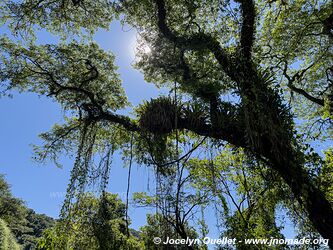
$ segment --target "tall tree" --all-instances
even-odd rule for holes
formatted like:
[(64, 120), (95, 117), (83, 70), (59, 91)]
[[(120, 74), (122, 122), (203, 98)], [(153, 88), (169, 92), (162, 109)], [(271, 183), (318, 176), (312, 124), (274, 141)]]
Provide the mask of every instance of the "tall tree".
[(98, 249), (102, 250), (125, 249), (141, 249), (140, 247), (142, 243), (131, 235), (126, 235), (125, 210), (125, 206), (117, 196), (109, 193), (104, 193), (99, 199), (90, 193), (85, 193), (78, 202), (74, 204), (75, 208), (71, 212), (65, 219), (59, 220), (53, 228), (44, 231), (43, 236), (39, 241), (38, 245), (38, 249), (56, 250), (65, 249), (76, 249), (89, 250)]
[[(156, 237), (162, 237), (161, 240), (162, 242), (166, 242), (168, 236), (171, 239), (177, 239), (182, 238), (177, 232), (170, 224), (163, 215), (159, 214), (152, 215), (148, 213), (147, 218), (147, 225), (140, 228), (141, 233), (140, 235), (144, 243), (144, 249), (151, 250), (164, 250), (171, 249), (169, 250), (177, 249), (181, 250), (182, 249), (203, 249), (196, 245), (191, 246), (191, 248), (185, 245), (161, 244), (154, 244), (153, 240), (155, 236)], [(187, 225), (185, 225), (189, 238), (194, 239), (198, 237), (195, 231)]]
[(0, 219), (0, 245), (1, 249), (6, 250), (18, 250), (20, 249), (20, 245), (17, 243), (15, 238), (11, 231), (4, 220)]
[[(43, 231), (48, 228), (54, 225), (54, 219), (43, 214), (39, 214), (35, 213), (32, 209), (27, 208), (23, 201), (17, 198), (13, 197), (10, 188), (9, 184), (5, 180), (4, 176), (0, 174), (0, 217), (2, 228), (4, 235), (9, 234), (5, 237), (13, 235), (15, 238), (15, 240), (23, 250), (36, 249), (38, 240), (41, 236)], [(6, 249), (6, 243), (0, 241), (0, 247), (2, 250), (2, 247)], [(11, 247), (9, 245), (9, 250)], [(12, 247), (14, 250), (14, 245)]]
[[(43, 0), (36, 2), (31, 0), (19, 1), (6, 0), (0, 4), (2, 21), (12, 30), (13, 39), (1, 38), (1, 78), (4, 91), (16, 88), (23, 91), (31, 91), (50, 96), (59, 102), (65, 110), (72, 112), (67, 124), (55, 126), (51, 132), (41, 135), (46, 141), (45, 147), (37, 148), (40, 158), (48, 155), (56, 161), (59, 151), (77, 149), (77, 154), (68, 191), (68, 201), (72, 200), (76, 190), (81, 190), (86, 185), (96, 150), (105, 153), (99, 165), (103, 179), (106, 179), (110, 156), (117, 148), (127, 146), (131, 137), (135, 136), (134, 148), (138, 161), (147, 162), (147, 154), (152, 154), (155, 165), (161, 165), (172, 158), (179, 156), (167, 148), (171, 141), (179, 140), (177, 133), (181, 131), (191, 132), (194, 138), (202, 136), (214, 139), (221, 145), (225, 142), (240, 148), (278, 173), (287, 185), (317, 231), (333, 245), (333, 211), (330, 203), (321, 188), (317, 176), (311, 175), (308, 150), (295, 128), (295, 122), (304, 119), (312, 125), (308, 131), (309, 138), (323, 139), (332, 135), (332, 4), (328, 1), (280, 0), (276, 1), (230, 0), (185, 1), (163, 0), (139, 1), (130, 0), (118, 1), (59, 1)], [(178, 96), (174, 101), (163, 98), (153, 100), (140, 107), (136, 119), (117, 114), (117, 110), (128, 104), (114, 65), (114, 57), (101, 49), (95, 44), (83, 39), (79, 42), (63, 43), (55, 45), (35, 45), (33, 36), (39, 27), (68, 38), (71, 34), (76, 38), (100, 28), (108, 27), (113, 18), (118, 18), (136, 28), (142, 38), (136, 65), (145, 75), (145, 79), (158, 85), (176, 89)], [(28, 42), (21, 41), (17, 36), (24, 36)]]

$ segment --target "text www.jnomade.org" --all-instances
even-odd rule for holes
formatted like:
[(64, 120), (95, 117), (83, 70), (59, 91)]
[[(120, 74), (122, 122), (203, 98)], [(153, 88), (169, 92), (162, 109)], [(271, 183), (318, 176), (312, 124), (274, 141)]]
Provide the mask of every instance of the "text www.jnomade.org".
[(238, 240), (235, 238), (230, 238), (226, 237), (220, 238), (214, 238), (206, 237), (202, 239), (197, 238), (193, 239), (189, 237), (185, 239), (175, 239), (168, 237), (163, 240), (159, 237), (154, 237), (153, 241), (155, 244), (174, 245), (185, 245), (189, 246), (198, 245), (235, 245), (240, 243), (244, 243), (246, 245), (265, 245), (269, 246), (280, 245), (319, 245), (328, 246), (328, 239), (319, 238), (317, 239), (302, 238), (300, 239), (288, 239), (266, 238), (254, 238), (250, 239)]

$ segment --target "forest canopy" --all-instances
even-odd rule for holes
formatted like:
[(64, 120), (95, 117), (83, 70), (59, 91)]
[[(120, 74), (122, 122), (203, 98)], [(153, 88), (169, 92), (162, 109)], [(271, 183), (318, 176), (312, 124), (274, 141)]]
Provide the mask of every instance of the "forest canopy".
[[(113, 154), (120, 152), (129, 170), (129, 184), (132, 162), (155, 170), (155, 193), (137, 193), (132, 197), (138, 206), (156, 207), (156, 214), (149, 217), (152, 229), (156, 222), (164, 229), (164, 236), (172, 234), (184, 239), (190, 236), (205, 237), (212, 225), (206, 225), (204, 213), (208, 210), (215, 212), (217, 229), (220, 235), (242, 239), (251, 238), (284, 238), (277, 214), (282, 209), (286, 211), (300, 233), (296, 237), (323, 238), (329, 240), (329, 245), (333, 249), (332, 177), (333, 173), (332, 132), (333, 108), (333, 73), (332, 58), (333, 22), (332, 2), (312, 0), (205, 0), (201, 1), (147, 0), (61, 0), (17, 1), (5, 0), (0, 3), (0, 22), (7, 30), (0, 38), (0, 89), (2, 96), (12, 95), (12, 91), (31, 92), (46, 96), (60, 104), (64, 112), (64, 124), (55, 124), (51, 130), (40, 135), (45, 144), (34, 146), (36, 161), (44, 161), (49, 159), (59, 166), (59, 157), (65, 154), (75, 156), (66, 198), (61, 213), (61, 218), (65, 221), (75, 217), (77, 204), (85, 204), (85, 192), (93, 190), (102, 194), (107, 190)], [(145, 81), (169, 90), (169, 95), (162, 95), (133, 107), (127, 97), (112, 52), (103, 50), (94, 40), (94, 33), (101, 28), (107, 30), (112, 22), (117, 20), (135, 29), (139, 37), (134, 67), (144, 74)], [(57, 36), (58, 40), (53, 43), (39, 43), (40, 30)], [(325, 151), (321, 152), (312, 146), (319, 140)], [(252, 248), (237, 242), (236, 249), (248, 249)], [(123, 108), (132, 107), (132, 113), (124, 115)], [(266, 249), (265, 246), (253, 246), (253, 249)], [(273, 249), (287, 249), (282, 244)], [(196, 225), (195, 232), (191, 225)]]

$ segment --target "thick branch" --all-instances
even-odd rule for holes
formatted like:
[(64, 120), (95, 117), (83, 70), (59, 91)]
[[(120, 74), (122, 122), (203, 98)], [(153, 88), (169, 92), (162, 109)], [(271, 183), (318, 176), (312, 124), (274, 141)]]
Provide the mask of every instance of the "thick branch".
[[(133, 121), (128, 117), (123, 115), (119, 115), (105, 109), (101, 104), (104, 100), (99, 100), (94, 93), (82, 87), (82, 83), (80, 87), (72, 86), (66, 86), (59, 83), (55, 78), (52, 72), (50, 72), (45, 69), (36, 61), (31, 61), (42, 71), (38, 72), (34, 71), (34, 73), (47, 76), (51, 84), (51, 88), (49, 96), (55, 96), (64, 91), (81, 94), (87, 98), (87, 102), (82, 103), (80, 107), (88, 113), (86, 119), (96, 121), (106, 121), (121, 125), (127, 130), (137, 132), (147, 128), (141, 128)], [(223, 128), (215, 129), (212, 125), (202, 121), (200, 124), (194, 124), (191, 120), (186, 117), (180, 117), (176, 129), (187, 129), (199, 135), (206, 136), (227, 141), (235, 145), (245, 147), (244, 133), (242, 129), (240, 129), (236, 121), (235, 122), (232, 117), (223, 116)], [(94, 80), (98, 75), (98, 70), (94, 69), (97, 73), (92, 75)], [(225, 113), (229, 113), (227, 109)]]
[[(207, 136), (212, 138), (219, 139), (226, 141), (234, 145), (242, 147), (246, 147), (245, 139), (243, 130), (239, 128), (239, 124), (231, 119), (225, 119), (222, 129), (220, 127), (218, 131), (212, 128), (210, 124), (203, 123), (199, 125), (197, 124), (195, 125), (189, 120), (185, 117), (178, 120), (177, 129), (185, 129), (191, 131), (199, 135), (203, 136)], [(138, 132), (142, 130), (139, 126), (128, 117), (126, 116), (114, 114), (107, 111), (103, 111), (97, 115), (90, 118), (96, 121), (106, 121), (118, 124), (130, 131), (136, 131)]]
[(157, 7), (157, 19), (158, 17), (157, 23), (159, 30), (164, 36), (164, 37), (173, 42), (179, 47), (181, 47), (193, 50), (203, 50), (207, 49), (213, 53), (216, 59), (222, 67), (225, 72), (233, 79), (236, 79), (230, 69), (231, 63), (229, 60), (228, 55), (221, 47), (219, 42), (215, 39), (209, 35), (203, 33), (199, 33), (188, 37), (179, 35), (174, 32), (169, 28), (167, 24), (166, 17), (165, 0), (155, 0)]
[(325, 100), (321, 99), (314, 97), (308, 93), (304, 90), (296, 87), (293, 85), (289, 83), (288, 82), (288, 87), (293, 91), (297, 93), (302, 95), (309, 100), (319, 105), (324, 106), (324, 101)]
[(253, 0), (237, 0), (239, 1), (242, 12), (242, 18), (243, 20), (241, 30), (241, 37), (240, 41), (242, 49), (243, 55), (246, 59), (250, 59), (251, 57), (251, 51), (253, 46), (255, 29), (255, 6)]
[(106, 111), (104, 111), (99, 114), (95, 116), (88, 118), (97, 121), (107, 121), (113, 123), (118, 124), (124, 127), (126, 130), (136, 132), (141, 131), (140, 127), (128, 117), (123, 115), (114, 114), (110, 112)]

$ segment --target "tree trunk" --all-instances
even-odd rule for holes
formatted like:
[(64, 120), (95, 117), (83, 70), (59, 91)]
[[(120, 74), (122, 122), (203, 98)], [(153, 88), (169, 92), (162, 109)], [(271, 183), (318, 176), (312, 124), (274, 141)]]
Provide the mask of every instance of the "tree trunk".
[(328, 239), (330, 248), (333, 249), (333, 212), (332, 207), (322, 191), (313, 183), (304, 167), (304, 154), (297, 147), (293, 133), (293, 123), (287, 107), (285, 107), (280, 97), (274, 90), (267, 86), (264, 79), (251, 67), (246, 67), (241, 70), (246, 77), (239, 80), (244, 112), (244, 127), (245, 125), (247, 143), (251, 151), (262, 156), (269, 160), (271, 167), (277, 171), (290, 188), (296, 199), (306, 211), (309, 219), (313, 225), (323, 238)]
[[(283, 161), (277, 161), (273, 159), (271, 161), (273, 162), (272, 166), (281, 176), (288, 185), (293, 193), (295, 197), (301, 205), (306, 210), (309, 219), (320, 234), (324, 239), (328, 239), (330, 248), (333, 249), (333, 211), (331, 205), (321, 190), (313, 184), (313, 183), (309, 178), (308, 173), (304, 170), (303, 166), (298, 164), (294, 162), (295, 157), (290, 157), (289, 160)], [(270, 158), (275, 158), (272, 154)]]

